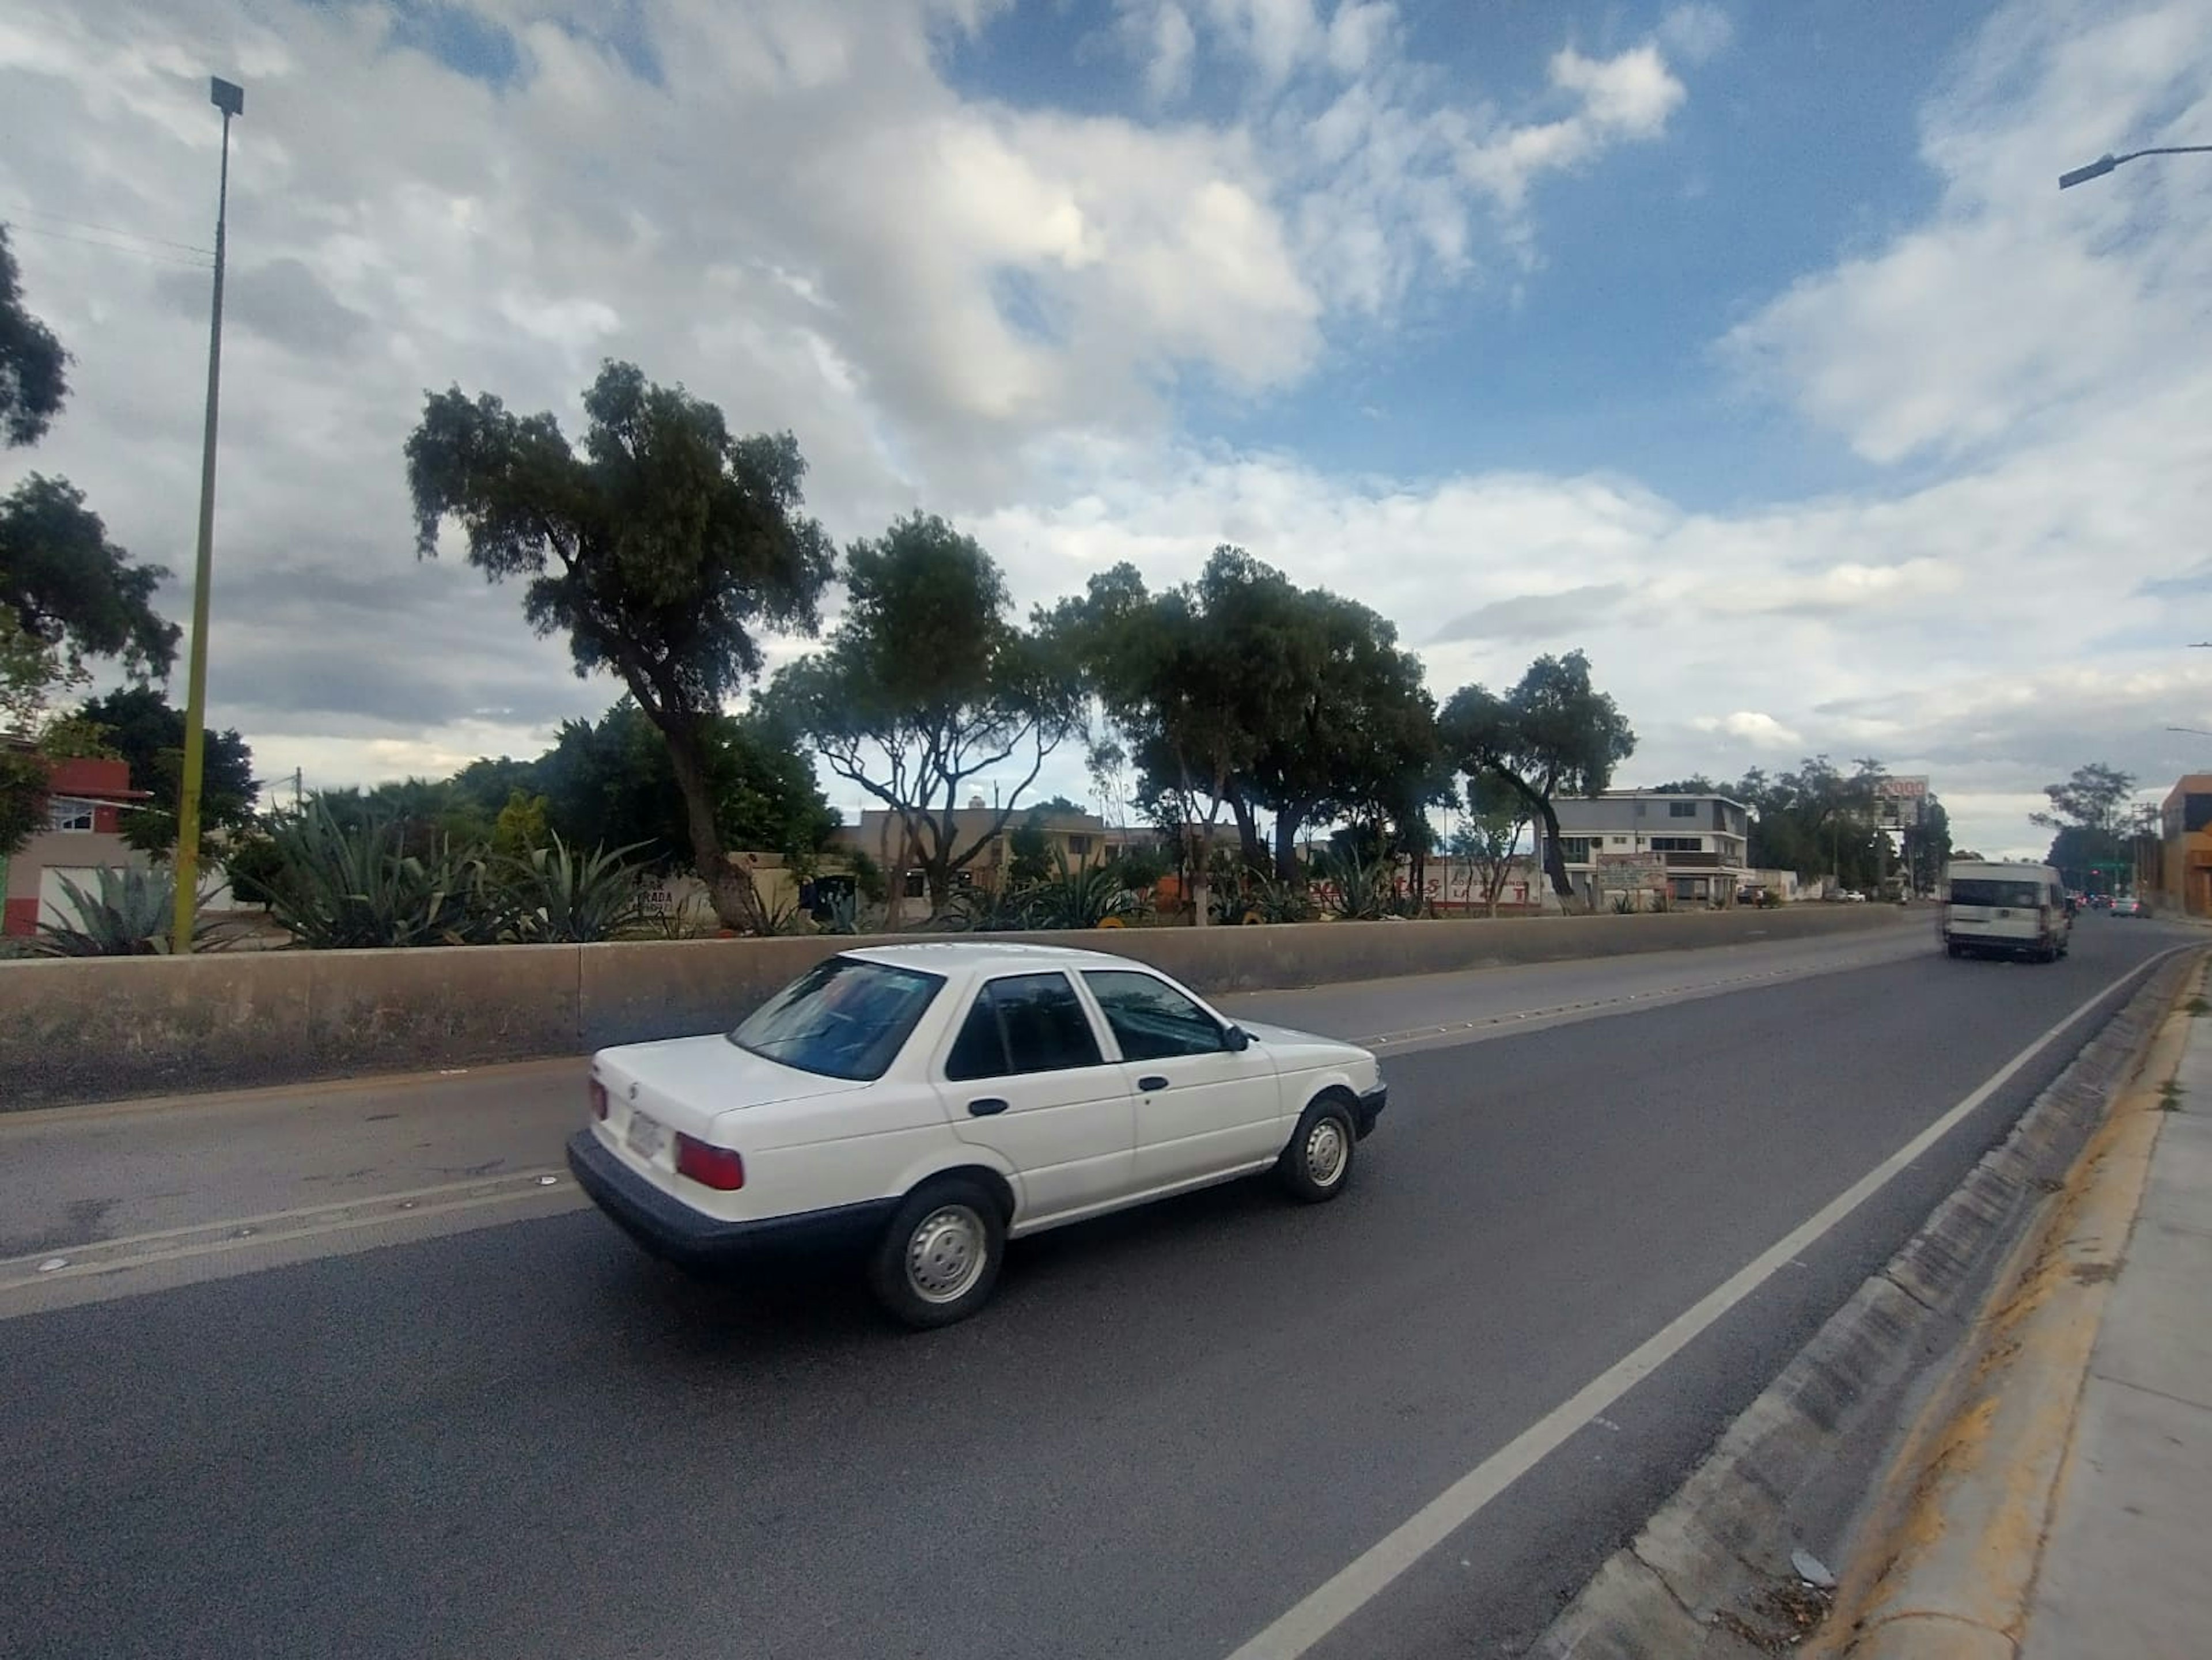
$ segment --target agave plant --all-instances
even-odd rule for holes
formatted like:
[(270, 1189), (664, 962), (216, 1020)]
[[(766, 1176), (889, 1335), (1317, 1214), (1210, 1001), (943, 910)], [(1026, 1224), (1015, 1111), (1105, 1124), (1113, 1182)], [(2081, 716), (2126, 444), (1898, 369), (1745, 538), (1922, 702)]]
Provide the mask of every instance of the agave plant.
[(945, 910), (923, 925), (925, 931), (995, 932), (1020, 931), (1033, 926), (1027, 890), (1012, 890), (970, 888), (955, 894)]
[(554, 833), (550, 845), (507, 860), (495, 873), (507, 908), (507, 929), (517, 940), (549, 943), (585, 943), (609, 939), (641, 921), (646, 911), (638, 867), (627, 859), (645, 843), (578, 854)]
[(1290, 923), (1312, 921), (1316, 909), (1308, 891), (1296, 883), (1263, 877), (1256, 879), (1252, 895), (1247, 903), (1247, 915), (1264, 923)]
[[(31, 947), (36, 954), (56, 957), (100, 957), (160, 955), (171, 952), (175, 889), (172, 876), (150, 870), (100, 868), (91, 892), (65, 877), (57, 879), (64, 895), (77, 918), (77, 926), (43, 926)], [(194, 948), (217, 947), (230, 942), (230, 931), (196, 915), (193, 929)]]
[(1106, 865), (1069, 867), (1063, 858), (1052, 875), (1024, 888), (1018, 897), (1026, 917), (1025, 926), (1040, 929), (1088, 929), (1124, 921), (1141, 911), (1141, 901), (1124, 885), (1121, 874)]
[(1315, 861), (1314, 874), (1335, 891), (1334, 914), (1344, 920), (1377, 920), (1395, 914), (1397, 909), (1393, 867), (1387, 860), (1368, 860), (1352, 852), (1333, 851), (1321, 854)]
[(274, 836), (284, 857), (283, 874), (272, 887), (271, 912), (301, 946), (313, 948), (377, 947), (491, 943), (508, 930), (510, 906), (494, 879), (485, 851), (435, 838), (421, 854), (403, 851), (400, 824), (388, 816), (371, 819), (355, 830), (344, 827), (318, 801), (278, 826)]

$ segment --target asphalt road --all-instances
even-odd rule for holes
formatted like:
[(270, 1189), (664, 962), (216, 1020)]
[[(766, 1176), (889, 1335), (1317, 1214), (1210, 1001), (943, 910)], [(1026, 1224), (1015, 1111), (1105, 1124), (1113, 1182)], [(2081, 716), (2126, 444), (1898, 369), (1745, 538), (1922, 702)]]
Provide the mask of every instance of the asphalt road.
[[(1855, 1181), (2129, 966), (2196, 933), (2092, 916), (2057, 966), (1954, 963), (1901, 937), (1882, 960), (1668, 995), (1525, 1029), (1433, 1031), (1389, 1061), (1393, 1104), (1340, 1202), (1306, 1210), (1250, 1182), (1019, 1243), (984, 1316), (934, 1336), (891, 1335), (842, 1275), (759, 1287), (697, 1285), (647, 1260), (592, 1212), (574, 1211), (0, 1322), (0, 1651), (12, 1656), (1224, 1656)], [(1679, 1480), (1717, 1432), (1960, 1176), (2094, 1028), (2083, 1020), (1876, 1197), (1470, 1519), (1311, 1650), (1341, 1658), (1513, 1653)]]

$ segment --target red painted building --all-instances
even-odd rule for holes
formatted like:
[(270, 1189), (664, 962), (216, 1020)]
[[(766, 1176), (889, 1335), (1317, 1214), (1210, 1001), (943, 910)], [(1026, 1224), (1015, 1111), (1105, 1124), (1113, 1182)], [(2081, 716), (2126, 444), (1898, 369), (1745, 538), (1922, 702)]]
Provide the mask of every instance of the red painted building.
[(147, 860), (127, 846), (120, 834), (121, 814), (129, 806), (148, 798), (151, 792), (131, 788), (128, 763), (119, 759), (67, 759), (52, 765), (44, 827), (13, 855), (0, 859), (0, 891), (4, 891), (4, 934), (27, 935), (36, 933), (43, 902), (55, 897), (58, 872), (84, 885), (96, 869), (143, 866)]

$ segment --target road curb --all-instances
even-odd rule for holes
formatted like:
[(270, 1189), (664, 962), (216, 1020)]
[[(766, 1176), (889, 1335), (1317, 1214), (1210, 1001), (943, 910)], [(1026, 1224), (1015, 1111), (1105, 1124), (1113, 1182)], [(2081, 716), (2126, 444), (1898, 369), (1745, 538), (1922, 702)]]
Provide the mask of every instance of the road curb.
[[(2160, 1088), (2175, 1075), (2188, 1040), (2190, 1013), (2169, 1007), (2143, 1059), (2027, 1237), (2014, 1250), (1953, 1375), (1907, 1436), (1838, 1595), (1834, 1615), (1805, 1652), (1831, 1660), (1937, 1660), (1960, 1654), (2014, 1657), (2024, 1631), (2036, 1571), (2067, 1460), (2094, 1347), (2145, 1190), (2163, 1116)], [(2200, 955), (2170, 1000), (2175, 1004), (2203, 978)]]
[[(1961, 1353), (1980, 1328), (1979, 1311), (1993, 1285), (2008, 1285), (2007, 1241), (2043, 1236), (2032, 1224), (2057, 1193), (2114, 1098), (2138, 1073), (2182, 987), (2194, 981), (2204, 953), (2191, 946), (2154, 969), (1884, 1268), (1869, 1278), (1723, 1436), (1677, 1493), (1599, 1571), (1528, 1652), (1541, 1660), (1645, 1660), (1653, 1656), (1744, 1660), (1796, 1648), (1817, 1628), (1832, 1632), (1828, 1592), (1810, 1587), (1791, 1558), (1800, 1542), (1839, 1537), (1866, 1498), (1863, 1443), (1887, 1423), (1911, 1417), (1933, 1368)], [(1909, 1655), (1978, 1656), (1981, 1628), (1954, 1621), (1937, 1648), (1851, 1651), (1855, 1660)], [(1896, 1532), (1897, 1548), (1875, 1566), (1905, 1565), (1908, 1535)], [(1840, 1593), (1860, 1607), (1856, 1579)], [(1885, 1629), (1906, 1630), (1887, 1613)]]

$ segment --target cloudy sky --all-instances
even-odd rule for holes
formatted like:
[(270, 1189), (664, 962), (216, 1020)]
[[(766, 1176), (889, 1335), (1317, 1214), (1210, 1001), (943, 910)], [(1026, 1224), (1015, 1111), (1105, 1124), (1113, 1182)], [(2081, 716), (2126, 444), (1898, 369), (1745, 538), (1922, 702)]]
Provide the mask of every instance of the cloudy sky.
[(15, 0), (0, 15), (0, 217), (12, 223), (30, 301), (76, 354), (73, 404), (46, 444), (0, 459), (0, 489), (31, 465), (76, 481), (136, 556), (190, 568), (218, 118), (205, 100), (210, 72), (248, 88), (234, 143), (211, 706), (272, 775), (302, 767), (310, 786), (447, 770), (479, 753), (534, 754), (560, 721), (612, 701), (525, 628), (516, 594), (413, 553), (400, 450), (428, 389), (456, 384), (577, 423), (577, 394), (610, 355), (720, 402), (741, 429), (790, 428), (811, 461), (810, 506), (844, 539), (919, 504), (956, 519), (1000, 557), (1024, 601), (1049, 599), (1121, 558), (1172, 582), (1224, 540), (1392, 616), (1441, 696), (1469, 680), (1510, 684), (1534, 654), (1583, 647), (1642, 738), (1622, 783), (1866, 755), (1932, 778), (1967, 843), (2027, 849), (2039, 786), (2092, 759), (2162, 782), (2212, 757), (2211, 684), (2212, 518), (2212, 156), (2145, 160), (2062, 196), (2056, 174), (2106, 150), (2212, 140), (2212, 5), (2160, 3), (1498, 0)]

